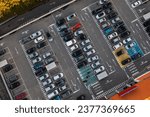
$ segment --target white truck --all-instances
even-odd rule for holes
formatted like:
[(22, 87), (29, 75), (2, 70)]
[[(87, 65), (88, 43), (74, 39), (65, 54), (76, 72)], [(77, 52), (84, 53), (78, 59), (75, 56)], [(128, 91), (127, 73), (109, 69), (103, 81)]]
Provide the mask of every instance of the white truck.
[(49, 71), (57, 67), (56, 63), (54, 62), (51, 63), (47, 65), (46, 66), (47, 71)]
[(107, 72), (105, 71), (102, 72), (97, 75), (98, 80), (101, 80), (108, 76)]

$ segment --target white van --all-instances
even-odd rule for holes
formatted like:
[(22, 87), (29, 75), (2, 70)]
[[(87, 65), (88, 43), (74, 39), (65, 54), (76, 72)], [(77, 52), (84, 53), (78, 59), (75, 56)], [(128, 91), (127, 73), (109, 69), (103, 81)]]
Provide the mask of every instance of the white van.
[(77, 40), (73, 39), (67, 42), (66, 43), (67, 46), (71, 46), (77, 42), (75, 41)]

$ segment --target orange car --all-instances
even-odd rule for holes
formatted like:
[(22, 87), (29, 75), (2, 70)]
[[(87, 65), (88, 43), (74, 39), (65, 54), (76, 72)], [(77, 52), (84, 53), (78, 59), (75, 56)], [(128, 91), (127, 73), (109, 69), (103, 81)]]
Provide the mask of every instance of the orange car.
[(74, 32), (81, 27), (81, 23), (79, 23), (75, 24), (75, 25), (71, 27), (71, 30)]

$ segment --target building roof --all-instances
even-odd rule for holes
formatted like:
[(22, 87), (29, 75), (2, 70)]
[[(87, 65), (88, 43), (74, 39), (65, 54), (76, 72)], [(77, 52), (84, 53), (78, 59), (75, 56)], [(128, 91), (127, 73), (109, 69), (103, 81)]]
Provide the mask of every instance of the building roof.
[(137, 80), (138, 80), (140, 81), (136, 84), (137, 88), (129, 93), (127, 93), (127, 94), (123, 96), (119, 96), (118, 94), (115, 95), (110, 99), (115, 100), (139, 100), (150, 99), (150, 72), (148, 72), (143, 75), (137, 78)]

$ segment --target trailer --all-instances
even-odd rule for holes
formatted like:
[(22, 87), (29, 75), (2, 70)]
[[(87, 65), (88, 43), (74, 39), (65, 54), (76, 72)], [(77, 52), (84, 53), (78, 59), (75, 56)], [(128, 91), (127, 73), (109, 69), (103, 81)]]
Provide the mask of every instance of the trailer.
[(145, 21), (149, 19), (150, 19), (150, 12), (146, 13), (148, 14), (143, 15), (143, 17)]
[(108, 76), (107, 72), (105, 71), (101, 72), (101, 73), (97, 75), (98, 80), (101, 80)]

